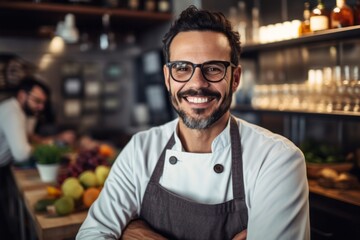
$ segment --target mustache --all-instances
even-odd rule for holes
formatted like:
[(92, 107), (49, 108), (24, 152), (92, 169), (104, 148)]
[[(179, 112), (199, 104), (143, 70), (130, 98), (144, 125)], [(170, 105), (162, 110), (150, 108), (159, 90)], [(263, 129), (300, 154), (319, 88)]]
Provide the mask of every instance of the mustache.
[(197, 90), (193, 89), (191, 89), (184, 91), (180, 92), (177, 94), (178, 98), (181, 98), (187, 96), (200, 96), (198, 95), (205, 96), (211, 96), (216, 98), (220, 98), (221, 97), (220, 93), (212, 91), (208, 89), (204, 88), (201, 88)]

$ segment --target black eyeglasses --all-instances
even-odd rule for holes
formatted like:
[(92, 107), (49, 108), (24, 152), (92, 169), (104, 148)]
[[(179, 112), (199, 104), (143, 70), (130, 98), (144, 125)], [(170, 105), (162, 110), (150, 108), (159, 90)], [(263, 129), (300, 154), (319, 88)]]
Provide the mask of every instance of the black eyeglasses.
[(36, 102), (35, 103), (40, 105), (41, 104), (45, 104), (46, 102), (46, 98), (45, 100), (38, 97), (30, 93), (27, 94), (31, 97), (32, 101)]
[(174, 61), (166, 63), (166, 65), (169, 69), (171, 77), (178, 82), (185, 82), (189, 81), (192, 77), (195, 71), (196, 67), (200, 67), (203, 77), (209, 82), (218, 82), (224, 79), (226, 75), (226, 71), (229, 66), (236, 67), (233, 63), (226, 61), (211, 61), (205, 62), (201, 64), (195, 64), (191, 62), (187, 61)]

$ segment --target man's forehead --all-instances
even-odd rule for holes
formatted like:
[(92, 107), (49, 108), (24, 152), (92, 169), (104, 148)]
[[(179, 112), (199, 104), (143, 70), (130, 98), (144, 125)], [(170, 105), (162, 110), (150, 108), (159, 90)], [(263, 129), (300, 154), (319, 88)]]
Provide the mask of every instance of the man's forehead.
[(40, 87), (38, 86), (34, 86), (30, 91), (30, 93), (36, 95), (38, 97), (42, 97), (46, 98), (47, 96), (46, 92)]
[(176, 35), (172, 41), (169, 51), (171, 58), (177, 58), (180, 56), (182, 57), (190, 54), (193, 55), (197, 55), (208, 56), (219, 60), (221, 59), (226, 60), (230, 56), (231, 48), (228, 40), (225, 34), (219, 32), (209, 31), (189, 31), (185, 32), (181, 32)]

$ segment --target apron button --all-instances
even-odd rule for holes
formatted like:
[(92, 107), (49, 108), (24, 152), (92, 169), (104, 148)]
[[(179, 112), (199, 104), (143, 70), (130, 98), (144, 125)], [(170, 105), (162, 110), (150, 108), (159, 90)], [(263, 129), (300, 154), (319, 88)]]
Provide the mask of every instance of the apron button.
[(175, 156), (171, 156), (169, 160), (169, 161), (172, 165), (176, 164), (178, 160), (177, 159)]
[(213, 169), (215, 169), (213, 170), (217, 173), (222, 173), (224, 169), (223, 165), (219, 164), (216, 164)]

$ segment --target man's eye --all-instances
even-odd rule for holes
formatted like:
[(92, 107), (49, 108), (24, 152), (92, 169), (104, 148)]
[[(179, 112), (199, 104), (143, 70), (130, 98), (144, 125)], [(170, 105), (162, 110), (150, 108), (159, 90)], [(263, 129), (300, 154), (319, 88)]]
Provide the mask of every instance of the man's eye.
[(191, 70), (190, 67), (185, 64), (177, 64), (179, 65), (175, 65), (174, 67), (176, 71), (181, 72), (186, 72)]
[(206, 73), (211, 74), (215, 74), (222, 73), (223, 71), (223, 69), (218, 66), (214, 65), (210, 66), (206, 66), (204, 69)]

